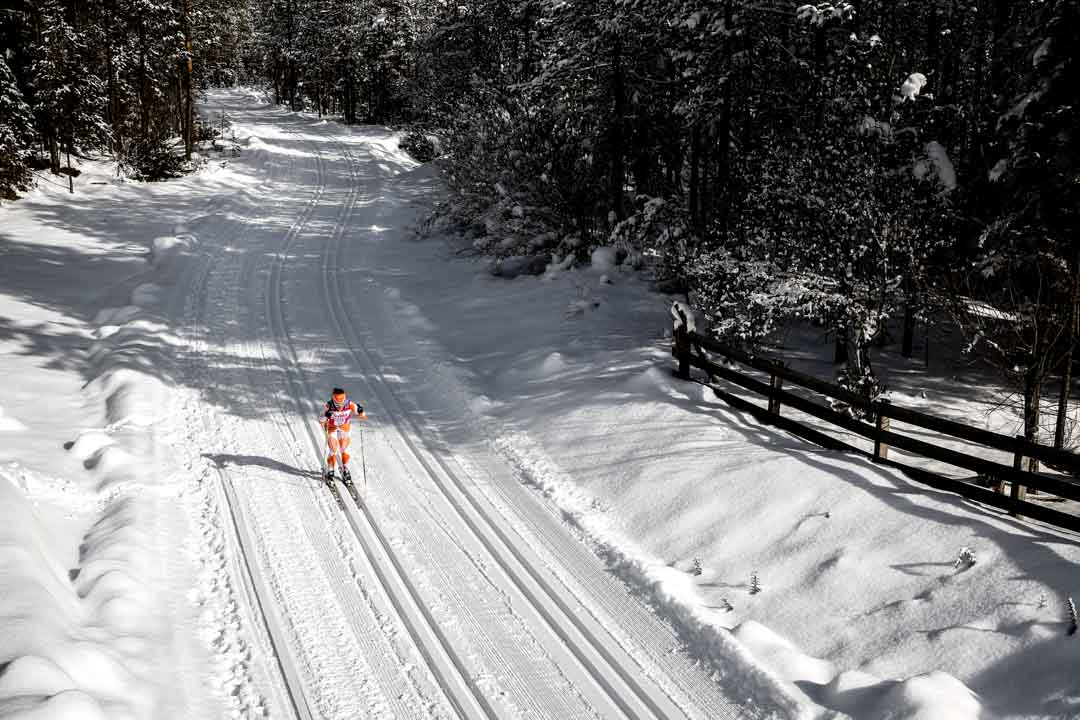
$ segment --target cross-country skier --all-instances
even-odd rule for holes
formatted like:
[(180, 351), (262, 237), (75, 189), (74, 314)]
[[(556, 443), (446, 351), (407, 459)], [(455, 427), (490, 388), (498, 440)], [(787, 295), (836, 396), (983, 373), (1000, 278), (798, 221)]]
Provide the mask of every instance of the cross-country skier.
[(362, 421), (368, 419), (363, 407), (347, 399), (344, 389), (335, 387), (332, 391), (330, 400), (326, 403), (323, 415), (319, 420), (326, 433), (328, 450), (326, 481), (333, 481), (338, 451), (340, 450), (342, 465), (342, 480), (346, 483), (351, 483), (351, 475), (347, 467), (350, 456), (347, 451), (350, 444), (351, 421), (354, 419)]

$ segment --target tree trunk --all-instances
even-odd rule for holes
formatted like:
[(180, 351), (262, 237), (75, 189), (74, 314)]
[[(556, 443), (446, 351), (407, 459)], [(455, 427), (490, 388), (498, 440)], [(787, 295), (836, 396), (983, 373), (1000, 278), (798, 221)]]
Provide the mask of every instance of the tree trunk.
[(1080, 249), (1078, 249), (1072, 263), (1072, 283), (1068, 325), (1066, 331), (1066, 351), (1059, 395), (1055, 432), (1054, 447), (1059, 449), (1063, 448), (1065, 443), (1066, 423), (1071, 389), (1074, 352), (1077, 339), (1077, 329), (1080, 300)]
[(915, 302), (912, 294), (908, 293), (905, 299), (902, 342), (902, 357), (910, 359), (913, 353), (913, 341), (916, 323), (915, 318)]
[(117, 89), (115, 63), (115, 48), (113, 43), (115, 15), (115, 0), (110, 0), (106, 5), (106, 31), (108, 35), (106, 39), (106, 63), (108, 102), (107, 109), (107, 118), (111, 128), (110, 148), (115, 155), (123, 145), (121, 134), (121, 117), (119, 93)]
[(689, 212), (692, 219), (700, 233), (702, 227), (699, 204), (700, 184), (700, 158), (702, 147), (702, 142), (700, 124), (695, 121), (691, 134), (691, 148), (689, 188)]
[(623, 129), (626, 112), (626, 104), (622, 61), (622, 44), (621, 35), (615, 34), (612, 52), (612, 85), (614, 108), (611, 130), (611, 150), (612, 154), (609, 190), (611, 207), (617, 218), (621, 220), (623, 216), (623, 196), (625, 184), (625, 175)]
[(699, 225), (703, 228), (708, 227), (711, 217), (711, 211), (713, 195), (710, 191), (710, 174), (712, 163), (713, 129), (711, 123), (704, 130), (704, 135), (702, 139), (702, 145), (700, 162), (701, 168), (700, 172), (698, 196), (699, 200)]
[(139, 22), (139, 93), (140, 115), (140, 136), (144, 139), (149, 135), (150, 113), (150, 103), (149, 99), (147, 58), (146, 53), (147, 43), (144, 23)]
[[(1035, 368), (1025, 373), (1024, 378), (1024, 438), (1030, 442), (1039, 443), (1039, 426), (1041, 393), (1043, 377), (1039, 369)], [(1039, 462), (1037, 458), (1028, 458), (1028, 472), (1038, 472)]]
[(50, 160), (50, 169), (53, 174), (58, 174), (61, 168), (60, 151), (60, 146), (55, 129), (50, 126), (47, 132), (46, 140), (48, 148)]
[(835, 336), (834, 359), (833, 364), (846, 364), (849, 358), (848, 345), (846, 337), (847, 335), (846, 331), (842, 329), (837, 329)]
[(845, 344), (846, 368), (849, 378), (861, 382), (868, 364), (869, 349), (867, 343), (870, 341), (861, 339), (858, 332), (849, 327), (845, 332), (846, 343)]
[(192, 37), (191, 26), (191, 0), (184, 0), (183, 13), (183, 24), (185, 40), (186, 58), (184, 65), (185, 92), (184, 103), (184, 125), (185, 159), (190, 160), (192, 155), (194, 142), (194, 114), (193, 81)]
[[(722, 99), (722, 112), (720, 120), (717, 159), (717, 175), (716, 190), (719, 196), (719, 220), (721, 237), (726, 240), (728, 225), (729, 197), (729, 173), (732, 124), (732, 80), (733, 74), (731, 66), (734, 55), (732, 44), (735, 40), (731, 36), (727, 41), (727, 61), (729, 65), (728, 72), (723, 84)], [(731, 0), (725, 0), (725, 27), (731, 28), (733, 18)]]

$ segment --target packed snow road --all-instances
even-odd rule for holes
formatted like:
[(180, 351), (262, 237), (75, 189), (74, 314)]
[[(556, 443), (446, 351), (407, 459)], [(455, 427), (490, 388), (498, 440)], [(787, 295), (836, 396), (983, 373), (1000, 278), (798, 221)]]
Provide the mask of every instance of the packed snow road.
[[(776, 702), (749, 703), (683, 651), (679, 637), (621, 584), (541, 499), (524, 488), (491, 445), (484, 424), (470, 416), (471, 399), (443, 369), (445, 362), (395, 305), (392, 267), (371, 265), (380, 243), (406, 243), (419, 206), (434, 187), (430, 171), (415, 166), (387, 130), (352, 128), (275, 108), (241, 92), (214, 94), (209, 108), (228, 113), (246, 147), (237, 162), (247, 164), (253, 179), (248, 191), (216, 200), (214, 211), (179, 228), (200, 240), (174, 293), (172, 319), (190, 350), (184, 358), (183, 450), (191, 467), (201, 466), (215, 478), (213, 503), (222, 526), (234, 585), (237, 620), (252, 633), (250, 674), (272, 716), (307, 718), (717, 718), (774, 715)], [(314, 420), (331, 387), (337, 384), (367, 408), (371, 421), (353, 431), (353, 476), (368, 479), (367, 501), (358, 508), (344, 492), (344, 509), (319, 479), (324, 447)]]

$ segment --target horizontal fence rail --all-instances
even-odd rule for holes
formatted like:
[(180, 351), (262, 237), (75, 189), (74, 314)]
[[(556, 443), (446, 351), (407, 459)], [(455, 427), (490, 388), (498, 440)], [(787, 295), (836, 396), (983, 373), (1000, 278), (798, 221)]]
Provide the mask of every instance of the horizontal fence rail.
[[(755, 416), (759, 421), (774, 425), (821, 446), (870, 456), (874, 461), (900, 469), (918, 482), (963, 496), (1026, 517), (1080, 532), (1080, 517), (1025, 500), (1027, 488), (1080, 502), (1080, 484), (1065, 476), (1053, 476), (1032, 471), (1036, 460), (1065, 473), (1080, 475), (1080, 454), (1033, 443), (1024, 438), (997, 433), (896, 405), (884, 400), (871, 401), (834, 384), (792, 369), (778, 360), (733, 348), (689, 329), (685, 313), (676, 310), (672, 354), (678, 362), (677, 376), (690, 380), (690, 367), (705, 371), (716, 394), (730, 405)], [(1013, 455), (1010, 465), (922, 440), (898, 432), (891, 424), (895, 421)], [(890, 447), (977, 473), (991, 488), (947, 477), (888, 458)], [(781, 414), (784, 405), (873, 442), (872, 453)], [(785, 389), (785, 385), (799, 387), (859, 410), (874, 419), (873, 424)], [(716, 377), (767, 399), (768, 407), (762, 407), (724, 390), (712, 382)], [(768, 382), (711, 360), (709, 352), (769, 375)], [(1001, 493), (1005, 481), (1012, 487), (1009, 496)], [(1024, 469), (1026, 459), (1030, 469)]]

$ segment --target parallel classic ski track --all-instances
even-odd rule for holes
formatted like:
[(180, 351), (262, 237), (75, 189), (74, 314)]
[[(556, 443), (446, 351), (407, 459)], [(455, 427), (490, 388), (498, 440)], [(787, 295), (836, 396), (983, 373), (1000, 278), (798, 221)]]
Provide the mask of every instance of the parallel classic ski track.
[[(574, 605), (574, 596), (556, 588), (504, 529), (493, 513), (432, 444), (404, 405), (364, 343), (346, 308), (340, 278), (332, 265), (343, 267), (345, 233), (362, 188), (354, 157), (343, 143), (328, 134), (324, 137), (342, 150), (351, 181), (331, 228), (329, 240), (322, 245), (321, 274), (329, 319), (353, 360), (368, 375), (368, 383), (385, 408), (397, 435), (472, 536), (514, 584), (516, 593), (525, 599), (611, 704), (627, 719), (697, 717), (651, 680), (647, 689), (638, 678), (634, 658), (622, 651), (616, 658), (610, 644), (596, 635), (605, 628), (582, 618), (589, 610)], [(383, 533), (366, 505), (353, 508), (339, 496), (335, 499), (386, 597), (448, 703), (460, 718), (493, 720), (500, 717), (428, 607), (390, 540)], [(310, 415), (305, 398), (313, 397), (313, 385), (301, 361), (283, 309), (285, 271), (296, 243), (319, 208), (326, 191), (325, 161), (318, 147), (312, 143), (318, 185), (289, 228), (280, 247), (272, 254), (263, 307), (292, 404), (302, 419)], [(261, 573), (251, 558), (255, 548), (233, 480), (228, 473), (218, 470), (248, 578), (258, 597), (259, 609), (297, 716), (305, 720), (320, 716), (297, 676), (297, 663), (286, 640), (267, 615), (276, 612), (276, 602), (262, 584)], [(280, 438), (296, 419), (280, 405), (271, 410), (281, 417), (274, 425)], [(303, 423), (313, 454), (321, 460), (322, 444), (309, 421)], [(272, 374), (269, 358), (263, 357), (265, 371)], [(311, 484), (314, 500), (323, 489)], [(343, 586), (334, 585), (340, 603)], [(343, 546), (341, 564), (348, 565)]]
[(315, 720), (318, 716), (313, 714), (302, 682), (296, 671), (296, 663), (291, 654), (288, 643), (279, 630), (280, 622), (270, 623), (268, 613), (274, 611), (273, 595), (265, 585), (248, 549), (254, 546), (247, 527), (235, 511), (239, 504), (234, 486), (225, 472), (219, 468), (218, 472), (221, 482), (221, 486), (225, 493), (236, 541), (250, 587), (257, 602), (257, 608), (272, 646), (277, 666), (284, 681), (293, 710), (298, 720)]
[[(408, 574), (396, 557), (389, 542), (370, 519), (366, 528), (361, 527), (336, 494), (335, 500), (341, 507), (349, 524), (384, 592), (439, 685), (440, 689), (459, 717), (496, 719), (497, 715), (475, 683), (470, 680), (468, 672), (419, 595)], [(266, 298), (267, 311), (275, 344), (282, 360), (289, 390), (297, 412), (302, 417), (306, 417), (303, 397), (311, 394), (311, 384), (305, 376), (283, 315), (281, 299), (284, 270), (293, 244), (310, 217), (310, 212), (298, 220), (297, 231), (291, 233), (274, 258)], [(351, 214), (355, 205), (358, 192), (354, 182), (349, 188), (347, 200), (334, 224), (331, 236), (339, 238), (343, 225)], [(321, 453), (322, 446), (308, 422), (304, 426), (314, 453)], [(323, 160), (317, 147), (314, 152), (321, 177)], [(450, 677), (442, 670), (448, 664), (455, 669), (456, 677)], [(438, 662), (433, 653), (440, 653), (447, 662)], [(365, 528), (375, 540), (374, 544), (366, 535)]]
[[(377, 364), (372, 360), (344, 306), (339, 277), (331, 267), (331, 255), (336, 253), (334, 260), (338, 268), (343, 267), (344, 245), (339, 233), (326, 249), (323, 265), (324, 291), (333, 322), (341, 337), (346, 338), (349, 351), (356, 362), (372, 372), (378, 380), (370, 385), (380, 395), (385, 407), (394, 409), (389, 418), (417, 460), (440, 489), (444, 497), (504, 571), (515, 583), (520, 594), (528, 600), (596, 683), (629, 719), (642, 717), (609, 678), (617, 677), (655, 717), (669, 717), (672, 710), (678, 710), (668, 696), (668, 708), (662, 708), (658, 702), (608, 650), (526, 557), (472, 493), (458, 475), (437, 452), (421, 452), (413, 437), (423, 438), (424, 434), (403, 406)], [(471, 510), (487, 525), (488, 533), (481, 528), (446, 485), (440, 471), (467, 501)], [(358, 182), (354, 158), (345, 150), (353, 186)], [(547, 596), (542, 601), (530, 586), (530, 581)], [(561, 620), (567, 620), (581, 638), (574, 637)], [(366, 508), (360, 508), (372, 528), (376, 526)], [(438, 466), (438, 470), (425, 458), (429, 454)], [(489, 538), (489, 533), (498, 538), (501, 548)]]
[[(313, 720), (318, 716), (312, 713), (302, 682), (296, 673), (296, 662), (292, 659), (287, 640), (282, 635), (280, 621), (271, 623), (270, 614), (275, 606), (272, 594), (267, 587), (253, 561), (252, 552), (254, 544), (247, 526), (237, 511), (238, 503), (230, 475), (218, 466), (216, 472), (228, 511), (234, 544), (238, 549), (242, 572), (239, 577), (248, 595), (254, 599), (261, 623), (294, 716), (300, 720)], [(203, 266), (193, 292), (189, 297), (199, 304), (190, 310), (195, 343), (205, 343), (206, 328), (205, 307), (212, 270), (226, 253), (222, 243)], [(244, 213), (240, 232), (232, 241), (233, 246), (240, 246), (250, 231), (250, 211)], [(200, 419), (206, 432), (211, 433), (210, 418), (206, 412), (200, 412)], [(262, 188), (269, 187), (273, 179), (268, 176), (255, 191), (257, 195)]]
[[(587, 642), (585, 646), (602, 656), (600, 679), (604, 681), (604, 667), (612, 670), (658, 717), (679, 716), (707, 719), (761, 716), (717, 687), (717, 676), (677, 650), (681, 643), (677, 633), (625, 592), (624, 584), (602, 569), (599, 584), (593, 570), (579, 574), (575, 567), (589, 568), (593, 552), (579, 539), (551, 532), (551, 526), (536, 521), (508, 495), (502, 483), (490, 482), (479, 468), (452, 452), (436, 450), (441, 443), (416, 424), (413, 414), (405, 409), (394, 383), (387, 380), (346, 309), (339, 274), (330, 272), (329, 251), (324, 266), (327, 286), (334, 285), (334, 302), (328, 289), (326, 303), (337, 308), (334, 317), (342, 337), (349, 338), (349, 350), (358, 363), (379, 381), (371, 386), (382, 395), (384, 407), (386, 397), (392, 398), (395, 411), (388, 414), (401, 436), (465, 521), (469, 518), (424, 458), (430, 456), (465, 500), (465, 505), (476, 513), (536, 584)], [(337, 243), (336, 267), (345, 268), (344, 243)], [(481, 437), (495, 437), (499, 434), (485, 425), (475, 427)], [(632, 668), (638, 669), (653, 693), (634, 678)], [(517, 462), (497, 451), (494, 457), (510, 463), (517, 473)], [(529, 529), (529, 538), (514, 539), (521, 525)], [(580, 566), (562, 564), (570, 557), (579, 559)], [(565, 626), (546, 617), (557, 632)], [(529, 593), (519, 577), (515, 579), (521, 591)], [(405, 422), (414, 434), (404, 431), (400, 423)], [(342, 317), (348, 321), (348, 332), (343, 328)], [(496, 544), (484, 541), (490, 551)], [(529, 599), (540, 609), (534, 596)], [(486, 494), (494, 492), (498, 501)], [(610, 644), (597, 638), (602, 635)]]
[[(265, 490), (264, 477), (243, 472), (246, 487), (245, 502), (240, 499), (231, 478), (226, 478), (234, 490), (229, 501), (237, 517), (244, 518), (244, 505), (261, 508), (251, 516), (258, 527), (265, 561), (271, 563), (277, 604), (282, 605), (297, 652), (301, 653), (313, 693), (307, 703), (318, 707), (317, 717), (356, 717), (359, 713), (381, 716), (385, 710), (397, 717), (416, 716), (416, 707), (407, 707), (406, 694), (387, 691), (386, 677), (403, 678), (407, 673), (387, 673), (381, 664), (373, 668), (363, 658), (390, 656), (394, 651), (381, 634), (378, 613), (363, 602), (371, 600), (363, 590), (349, 560), (346, 548), (329, 521), (332, 517), (318, 502), (307, 505), (313, 512), (296, 513), (297, 507), (286, 505), (281, 493)], [(269, 322), (275, 306), (280, 305), (280, 296), (274, 296), (278, 281), (275, 269), (287, 260), (294, 244), (312, 218), (325, 193), (325, 172), (320, 159), (316, 157), (317, 188), (302, 211), (296, 216), (277, 251), (268, 254), (272, 257), (271, 280), (261, 294)], [(246, 253), (236, 287), (255, 289), (256, 262), (263, 254)], [(283, 542), (271, 516), (290, 525), (290, 537), (306, 539), (306, 543)], [(322, 492), (305, 482), (305, 491), (298, 497), (295, 492), (284, 493), (296, 501), (305, 495), (317, 499)], [(303, 578), (288, 570), (308, 566), (323, 572)], [(264, 370), (272, 376), (278, 363), (262, 353)], [(261, 423), (253, 423), (249, 440), (256, 440), (255, 433), (266, 440)], [(248, 366), (248, 379), (253, 387), (261, 386), (254, 370)], [(258, 357), (261, 345), (245, 347), (251, 357)], [(370, 651), (378, 636), (384, 638), (378, 653)], [(269, 414), (280, 409), (276, 402), (265, 403)], [(291, 656), (289, 665), (301, 668)], [(304, 558), (296, 553), (306, 547)], [(248, 325), (258, 326), (254, 318)], [(369, 703), (358, 705), (365, 697)], [(274, 425), (280, 432), (281, 422)]]

